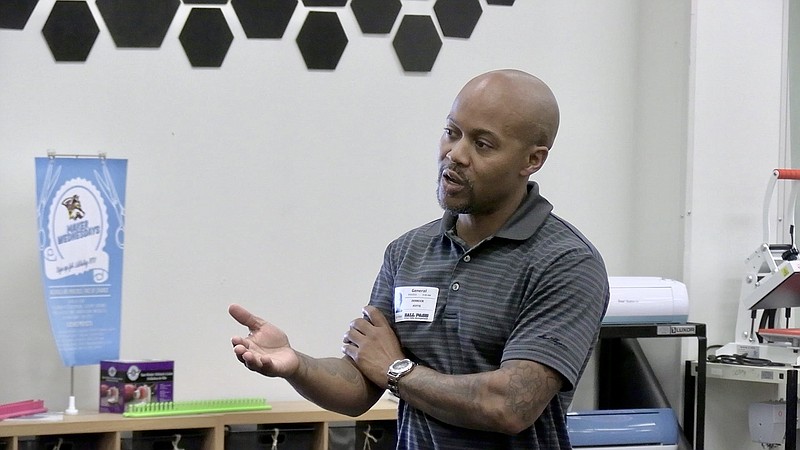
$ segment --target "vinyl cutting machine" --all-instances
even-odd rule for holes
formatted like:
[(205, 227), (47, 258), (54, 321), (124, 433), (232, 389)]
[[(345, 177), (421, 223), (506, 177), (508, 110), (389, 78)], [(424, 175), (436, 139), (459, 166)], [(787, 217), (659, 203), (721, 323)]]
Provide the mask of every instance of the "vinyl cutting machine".
[[(794, 237), (794, 208), (797, 198), (799, 183), (794, 183), (791, 192), (787, 217), (790, 221), (789, 233), (791, 244), (769, 244), (769, 208), (774, 190), (778, 180), (800, 181), (800, 169), (775, 169), (769, 181), (764, 203), (763, 216), (764, 226), (762, 243), (745, 261), (745, 272), (742, 282), (736, 327), (735, 341), (724, 345), (715, 352), (718, 357), (737, 355), (764, 360), (765, 363), (777, 363), (795, 366), (800, 365), (800, 328), (790, 328), (791, 309), (800, 306), (800, 263)], [(780, 309), (784, 310), (785, 323), (783, 327), (778, 326)]]
[(642, 277), (610, 276), (609, 281), (610, 296), (607, 310), (602, 320), (602, 324), (672, 323), (683, 323), (687, 321), (689, 305), (687, 288), (682, 282), (658, 277)]

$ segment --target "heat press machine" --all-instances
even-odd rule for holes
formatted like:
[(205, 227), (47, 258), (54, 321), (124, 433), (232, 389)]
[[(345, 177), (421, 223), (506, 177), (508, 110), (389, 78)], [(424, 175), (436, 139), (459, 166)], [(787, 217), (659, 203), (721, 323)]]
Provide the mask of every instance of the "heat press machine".
[(686, 286), (682, 283), (674, 280), (656, 277), (609, 277), (610, 298), (607, 310), (602, 322), (604, 324), (676, 323), (685, 323), (688, 318), (688, 295)]
[[(717, 357), (737, 356), (755, 359), (757, 363), (800, 366), (800, 328), (790, 328), (791, 309), (800, 306), (800, 265), (794, 234), (795, 208), (800, 178), (800, 169), (775, 169), (770, 176), (763, 207), (763, 220), (764, 226), (762, 243), (745, 260), (745, 272), (742, 282), (734, 342), (724, 345), (715, 352)], [(789, 232), (790, 244), (769, 244), (769, 210), (774, 190), (779, 180), (793, 181), (786, 216), (790, 221)], [(778, 312), (781, 308), (784, 312), (785, 322), (783, 326), (779, 326)]]
[(654, 408), (652, 409), (627, 409), (597, 410), (581, 412), (571, 412), (567, 414), (567, 427), (571, 443), (574, 449), (591, 450), (678, 450), (678, 427), (676, 418), (671, 408)]

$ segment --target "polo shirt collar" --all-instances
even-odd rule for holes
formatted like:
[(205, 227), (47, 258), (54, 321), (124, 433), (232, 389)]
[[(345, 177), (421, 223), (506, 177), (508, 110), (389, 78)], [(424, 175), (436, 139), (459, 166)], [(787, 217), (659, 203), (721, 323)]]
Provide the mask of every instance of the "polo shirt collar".
[[(495, 235), (497, 237), (519, 240), (524, 240), (532, 236), (544, 222), (553, 208), (552, 204), (539, 194), (539, 188), (537, 182), (529, 181), (527, 186), (528, 194), (520, 206), (503, 226)], [(458, 216), (446, 210), (441, 221), (441, 226), (437, 233), (435, 228), (429, 229), (434, 234), (443, 234), (454, 227)]]

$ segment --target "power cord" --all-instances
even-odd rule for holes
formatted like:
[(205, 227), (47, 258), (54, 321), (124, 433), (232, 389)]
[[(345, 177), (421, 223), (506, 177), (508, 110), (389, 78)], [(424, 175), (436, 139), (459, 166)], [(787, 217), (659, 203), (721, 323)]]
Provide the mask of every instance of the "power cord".
[(707, 362), (717, 363), (721, 363), (735, 365), (755, 366), (764, 367), (768, 366), (771, 367), (781, 367), (787, 365), (785, 364), (771, 361), (767, 359), (761, 358), (750, 357), (745, 354), (734, 354), (730, 355), (707, 355)]

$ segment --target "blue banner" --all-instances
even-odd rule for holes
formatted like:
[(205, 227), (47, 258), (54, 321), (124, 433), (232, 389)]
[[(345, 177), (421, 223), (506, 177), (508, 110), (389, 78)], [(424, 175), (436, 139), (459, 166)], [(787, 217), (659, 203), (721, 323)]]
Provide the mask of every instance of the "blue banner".
[(125, 215), (124, 209), (127, 160), (98, 158), (36, 158), (37, 216), (41, 265), (47, 309), (53, 335), (63, 362), (67, 366), (97, 364), (102, 360), (119, 358), (122, 274)]

